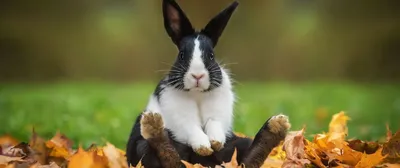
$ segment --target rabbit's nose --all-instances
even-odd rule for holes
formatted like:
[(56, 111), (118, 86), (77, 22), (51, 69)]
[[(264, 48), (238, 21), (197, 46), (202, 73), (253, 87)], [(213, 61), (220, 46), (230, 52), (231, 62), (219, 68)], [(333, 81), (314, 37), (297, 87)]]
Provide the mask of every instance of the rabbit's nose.
[(191, 74), (193, 78), (196, 78), (194, 79), (198, 80), (204, 77), (206, 75), (203, 73), (201, 74)]

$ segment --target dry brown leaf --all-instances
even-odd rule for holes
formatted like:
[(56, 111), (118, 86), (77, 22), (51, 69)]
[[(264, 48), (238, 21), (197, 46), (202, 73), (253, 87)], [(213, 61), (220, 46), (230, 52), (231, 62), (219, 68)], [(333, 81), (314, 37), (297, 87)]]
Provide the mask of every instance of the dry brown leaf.
[(45, 140), (39, 136), (37, 134), (33, 128), (32, 133), (30, 140), (29, 145), (34, 151), (33, 158), (41, 164), (43, 165), (47, 164), (48, 154), (49, 151), (47, 147), (46, 146)]
[(306, 159), (305, 152), (305, 143), (304, 145), (305, 140), (303, 135), (304, 131), (304, 127), (302, 130), (298, 131), (289, 132), (284, 141), (283, 149), (286, 153), (286, 159), (283, 164), (282, 167), (302, 167), (306, 164), (310, 164), (310, 161)]
[(107, 142), (106, 146), (104, 147), (103, 148), (104, 155), (107, 157), (108, 161), (109, 168), (110, 167), (115, 167), (124, 168), (128, 168), (128, 167), (125, 156), (120, 151), (115, 148), (115, 146)]
[(70, 153), (74, 152), (72, 150), (73, 142), (63, 134), (61, 134), (58, 130), (55, 135), (50, 141), (56, 145), (56, 146), (61, 147), (68, 150), (69, 154)]
[(392, 132), (389, 127), (389, 125), (390, 124), (386, 123), (386, 131), (387, 129), (386, 137), (386, 141), (389, 141), (392, 137)]
[(393, 159), (399, 159), (400, 157), (400, 131), (399, 129), (389, 140), (389, 141), (383, 144), (383, 153), (384, 155), (388, 154), (388, 156), (386, 157)]
[(11, 163), (12, 162), (26, 162), (21, 158), (23, 157), (12, 157), (8, 156), (0, 155), (0, 165), (6, 165)]

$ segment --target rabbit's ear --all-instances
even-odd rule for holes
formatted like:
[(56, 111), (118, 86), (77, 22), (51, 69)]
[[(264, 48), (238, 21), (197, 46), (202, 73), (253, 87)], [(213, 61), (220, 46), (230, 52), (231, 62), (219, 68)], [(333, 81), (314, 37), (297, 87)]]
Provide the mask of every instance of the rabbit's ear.
[(227, 24), (232, 14), (235, 10), (239, 4), (237, 1), (235, 1), (232, 3), (217, 15), (209, 21), (209, 22), (201, 32), (211, 38), (214, 47), (215, 47), (218, 41), (218, 40)]
[(183, 11), (175, 1), (176, 0), (163, 0), (163, 8), (164, 26), (168, 34), (171, 38), (174, 43), (178, 46), (182, 38), (195, 32), (190, 22)]

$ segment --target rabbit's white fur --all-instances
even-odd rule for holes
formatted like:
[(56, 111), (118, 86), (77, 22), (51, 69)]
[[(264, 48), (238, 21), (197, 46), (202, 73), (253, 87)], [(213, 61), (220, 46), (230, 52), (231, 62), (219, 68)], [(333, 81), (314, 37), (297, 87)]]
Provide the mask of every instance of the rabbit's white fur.
[[(211, 148), (210, 140), (214, 140), (224, 144), (226, 140), (227, 136), (231, 129), (233, 117), (233, 108), (235, 99), (230, 78), (224, 69), (220, 67), (222, 72), (222, 83), (219, 87), (207, 92), (201, 92), (195, 89), (188, 91), (183, 91), (167, 86), (163, 91), (158, 100), (156, 96), (152, 95), (145, 111), (160, 113), (163, 118), (165, 127), (171, 131), (177, 141), (188, 144), (194, 149), (198, 149), (201, 147)], [(209, 84), (208, 73), (204, 66), (201, 58), (202, 52), (199, 47), (198, 42), (195, 41), (195, 46), (191, 63), (185, 77), (185, 88), (190, 87), (194, 87), (192, 83), (196, 81), (190, 79), (192, 73), (201, 73), (206, 72), (206, 78), (203, 79), (202, 87), (208, 88)]]

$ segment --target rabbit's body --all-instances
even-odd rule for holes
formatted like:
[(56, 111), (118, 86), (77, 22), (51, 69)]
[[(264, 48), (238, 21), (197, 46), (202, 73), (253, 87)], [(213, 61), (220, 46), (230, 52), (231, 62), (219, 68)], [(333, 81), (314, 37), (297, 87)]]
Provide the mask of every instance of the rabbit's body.
[(229, 77), (225, 70), (218, 67), (221, 71), (221, 85), (209, 91), (201, 92), (196, 90), (192, 91), (186, 91), (167, 85), (168, 81), (168, 77), (160, 82), (155, 92), (150, 99), (146, 111), (159, 112), (163, 118), (165, 128), (171, 131), (173, 135), (178, 142), (189, 144), (194, 149), (199, 149), (201, 146), (210, 149), (211, 146), (210, 141), (216, 141), (224, 144), (226, 140), (226, 135), (229, 135), (231, 128), (233, 115), (234, 95)]

